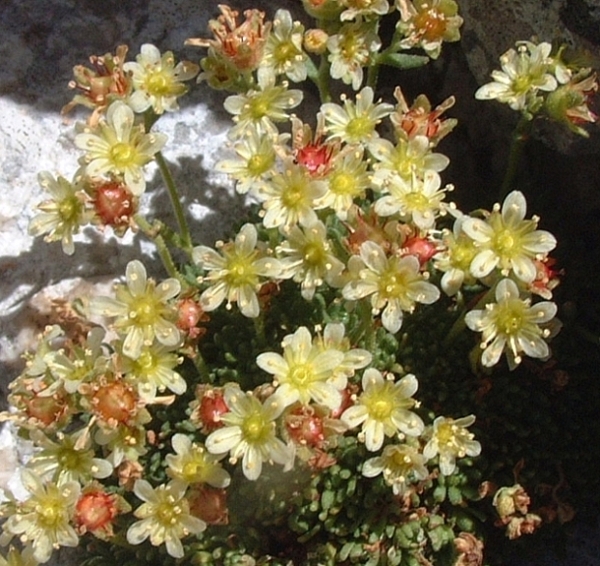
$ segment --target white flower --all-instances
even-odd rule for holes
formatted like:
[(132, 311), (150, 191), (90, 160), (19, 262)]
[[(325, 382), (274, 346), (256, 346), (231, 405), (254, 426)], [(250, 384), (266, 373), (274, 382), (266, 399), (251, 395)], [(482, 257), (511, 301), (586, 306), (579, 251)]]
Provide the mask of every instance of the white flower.
[(357, 400), (355, 405), (345, 410), (340, 419), (350, 428), (354, 428), (362, 424), (361, 438), (365, 441), (366, 448), (370, 451), (378, 451), (383, 444), (385, 438), (401, 433), (410, 436), (418, 436), (424, 431), (424, 423), (418, 415), (410, 410), (416, 403), (412, 397), (417, 390), (418, 384), (416, 377), (412, 374), (408, 374), (396, 382), (394, 375), (388, 374), (385, 379), (380, 372), (373, 368), (369, 368), (363, 373), (362, 384), (363, 392)]
[(414, 175), (422, 179), (427, 171), (441, 172), (447, 167), (450, 161), (448, 157), (440, 153), (432, 153), (429, 138), (421, 134), (408, 139), (400, 138), (395, 146), (389, 141), (381, 138), (373, 141), (369, 146), (370, 152), (377, 161), (373, 167), (375, 171), (373, 182), (378, 186), (385, 188), (388, 183), (399, 179), (409, 181)]
[(438, 455), (440, 471), (445, 476), (452, 474), (456, 466), (456, 458), (462, 458), (466, 456), (474, 457), (481, 453), (481, 444), (474, 440), (474, 435), (466, 429), (476, 421), (473, 415), (469, 416), (457, 419), (438, 417), (434, 420), (431, 438), (424, 447), (423, 454), (427, 459), (431, 459)]
[(413, 447), (406, 444), (400, 444), (398, 445), (389, 445), (385, 446), (381, 455), (369, 459), (364, 462), (362, 470), (363, 475), (367, 477), (374, 477), (382, 473), (386, 483), (391, 486), (395, 495), (403, 495), (406, 491), (408, 486), (415, 481), (424, 480), (428, 475), (428, 470), (425, 464), (426, 458)]
[(364, 158), (364, 148), (360, 146), (347, 146), (331, 160), (331, 165), (325, 176), (327, 187), (326, 193), (315, 201), (315, 209), (329, 208), (335, 211), (338, 218), (343, 221), (347, 220), (348, 213), (354, 203), (355, 199), (364, 196), (365, 190), (371, 186), (371, 173), (367, 170), (368, 164)]
[(316, 223), (318, 219), (315, 211), (317, 199), (323, 196), (327, 187), (324, 181), (313, 178), (304, 166), (288, 163), (284, 171), (276, 174), (267, 182), (256, 190), (255, 195), (262, 201), (264, 210), (263, 225), (268, 228), (279, 228), (287, 229), (299, 223), (304, 226)]
[(310, 333), (306, 327), (301, 327), (293, 334), (287, 335), (282, 342), (283, 356), (272, 352), (261, 353), (257, 358), (257, 365), (265, 371), (273, 375), (277, 386), (275, 396), (287, 407), (298, 401), (307, 406), (312, 400), (333, 410), (340, 406), (342, 399), (340, 391), (346, 387), (347, 381), (346, 375), (334, 371), (344, 361), (344, 353), (334, 349), (323, 350), (314, 345)]
[(197, 483), (204, 483), (217, 488), (226, 488), (230, 483), (230, 476), (217, 461), (221, 458), (207, 452), (205, 447), (192, 442), (188, 436), (179, 433), (174, 435), (171, 442), (176, 454), (169, 454), (164, 457), (168, 466), (167, 473), (172, 478), (181, 480), (188, 484)]
[(127, 381), (137, 388), (138, 393), (143, 401), (151, 403), (155, 400), (157, 392), (163, 392), (167, 389), (178, 395), (185, 393), (187, 384), (184, 378), (174, 370), (183, 360), (176, 352), (174, 348), (155, 342), (151, 345), (142, 347), (135, 358), (125, 355), (120, 358), (121, 370)]
[(379, 102), (374, 104), (374, 90), (370, 87), (364, 87), (356, 96), (356, 103), (344, 97), (342, 97), (343, 106), (333, 103), (325, 103), (320, 107), (325, 120), (325, 129), (329, 140), (339, 140), (347, 143), (368, 146), (372, 140), (379, 137), (376, 128), (385, 116), (390, 115), (394, 108), (391, 104)]
[(203, 281), (209, 283), (209, 287), (202, 292), (200, 299), (203, 309), (208, 312), (215, 310), (227, 299), (227, 304), (236, 303), (242, 314), (247, 317), (254, 318), (259, 315), (260, 309), (257, 293), (261, 286), (261, 279), (267, 277), (280, 277), (281, 268), (278, 260), (266, 255), (264, 248), (257, 246), (257, 232), (254, 225), (247, 223), (241, 228), (234, 241), (220, 246), (220, 253), (206, 246), (198, 246), (193, 249), (193, 261), (209, 273), (203, 277)]
[(272, 27), (267, 39), (259, 68), (259, 75), (265, 68), (277, 75), (285, 74), (291, 81), (300, 82), (305, 80), (307, 76), (307, 61), (308, 57), (302, 48), (304, 27), (300, 22), (292, 20), (292, 16), (288, 10), (278, 9), (275, 14)]
[(58, 433), (58, 442), (54, 442), (39, 429), (31, 430), (30, 437), (41, 450), (34, 454), (26, 466), (42, 479), (55, 481), (59, 483), (74, 481), (84, 484), (95, 478), (100, 479), (106, 478), (113, 472), (113, 467), (107, 460), (95, 457), (95, 453), (91, 446), (91, 440), (88, 431), (84, 429), (68, 435)]
[(88, 176), (95, 177), (110, 174), (115, 174), (123, 177), (125, 183), (132, 194), (138, 196), (144, 192), (146, 185), (143, 168), (165, 144), (167, 140), (167, 135), (160, 133), (145, 133), (143, 125), (134, 125), (134, 114), (132, 109), (123, 102), (118, 101), (111, 104), (107, 111), (105, 120), (100, 122), (96, 128), (85, 127), (84, 132), (76, 136), (74, 142), (76, 146), (86, 152), (80, 160)]
[(151, 106), (156, 114), (162, 114), (166, 111), (174, 111), (178, 109), (177, 98), (187, 92), (187, 87), (181, 82), (191, 79), (197, 75), (199, 67), (188, 61), (183, 61), (175, 65), (175, 61), (172, 51), (165, 52), (162, 56), (159, 50), (152, 44), (143, 44), (140, 53), (136, 58), (136, 62), (128, 62), (123, 65), (124, 71), (131, 74), (131, 78), (135, 92), (129, 97), (128, 104), (135, 112), (142, 113)]
[(237, 181), (236, 190), (240, 195), (264, 185), (265, 181), (272, 176), (277, 156), (275, 149), (285, 138), (281, 136), (275, 138), (267, 134), (260, 134), (252, 129), (247, 135), (237, 140), (232, 147), (236, 154), (235, 158), (222, 160), (216, 163), (215, 169), (231, 176)]
[(331, 244), (327, 238), (327, 231), (323, 223), (319, 221), (303, 229), (297, 226), (292, 227), (286, 234), (287, 239), (277, 247), (277, 252), (282, 255), (281, 260), (283, 278), (293, 277), (294, 281), (301, 283), (301, 293), (304, 299), (311, 301), (317, 288), (325, 282), (334, 286), (344, 268), (343, 262), (336, 258), (331, 251)]
[(186, 484), (176, 480), (160, 485), (155, 489), (146, 480), (138, 479), (134, 485), (134, 494), (145, 503), (134, 511), (134, 515), (140, 520), (132, 524), (127, 531), (127, 541), (133, 545), (141, 544), (145, 540), (149, 538), (154, 547), (165, 543), (168, 554), (175, 558), (182, 558), (185, 553), (180, 539), (192, 534), (198, 534), (205, 530), (207, 524), (200, 519), (191, 515), (188, 502), (185, 496)]
[(38, 176), (38, 182), (43, 189), (50, 194), (50, 199), (43, 202), (36, 206), (41, 212), (32, 218), (28, 227), (29, 234), (36, 237), (46, 233), (45, 241), (50, 242), (60, 240), (64, 253), (70, 255), (74, 253), (73, 235), (79, 232), (80, 227), (90, 221), (92, 217), (91, 211), (87, 211), (85, 205), (86, 196), (81, 183), (78, 177), (71, 183), (61, 176), (55, 178), (48, 172), (41, 172)]
[(350, 261), (358, 267), (353, 266), (353, 271), (357, 272), (352, 280), (346, 284), (342, 290), (343, 297), (348, 300), (357, 300), (370, 296), (374, 314), (378, 314), (382, 310), (382, 324), (390, 332), (395, 333), (400, 329), (403, 319), (403, 311), (412, 312), (416, 303), (430, 304), (438, 300), (440, 293), (439, 289), (432, 284), (425, 281), (420, 271), (420, 264), (418, 258), (413, 255), (408, 255), (401, 258), (394, 256), (388, 258), (382, 248), (377, 244), (371, 241), (365, 241), (360, 248), (360, 258), (353, 256), (358, 261)]
[(126, 285), (117, 285), (115, 298), (105, 297), (94, 297), (90, 303), (90, 313), (99, 316), (116, 317), (113, 323), (114, 329), (126, 336), (121, 349), (124, 354), (133, 359), (139, 357), (143, 346), (151, 346), (155, 338), (164, 346), (177, 346), (180, 341), (180, 333), (173, 321), (177, 319), (176, 309), (170, 301), (180, 293), (181, 285), (177, 279), (169, 278), (157, 285), (153, 279), (149, 279), (144, 265), (139, 260), (133, 260), (126, 266)]
[(12, 535), (18, 535), (22, 543), (33, 549), (33, 556), (40, 563), (44, 563), (49, 560), (53, 551), (60, 546), (74, 547), (78, 545), (79, 539), (71, 523), (80, 491), (80, 485), (74, 481), (63, 482), (59, 485), (55, 483), (45, 483), (32, 471), (23, 468), (21, 472), (21, 482), (31, 496), (17, 506), (19, 511), (8, 517), (3, 526), (4, 531)]
[(556, 246), (556, 240), (552, 234), (546, 231), (536, 229), (539, 219), (535, 216), (530, 220), (525, 220), (527, 207), (524, 195), (517, 190), (507, 194), (501, 209), (498, 203), (486, 220), (475, 218), (465, 218), (462, 224), (462, 230), (475, 241), (479, 251), (473, 259), (470, 268), (471, 274), (477, 278), (484, 278), (498, 266), (505, 277), (512, 270), (518, 279), (530, 284), (535, 278), (537, 271), (534, 259), (540, 260)]
[(322, 351), (332, 349), (340, 351), (344, 354), (344, 358), (335, 370), (335, 372), (342, 372), (348, 377), (353, 376), (356, 370), (364, 368), (372, 362), (372, 355), (369, 351), (358, 348), (352, 348), (350, 341), (345, 335), (345, 328), (343, 323), (327, 323), (324, 329), (322, 336), (316, 338), (315, 345)]
[(250, 393), (245, 393), (235, 386), (225, 387), (224, 398), (229, 411), (222, 415), (221, 419), (225, 426), (211, 433), (206, 440), (206, 447), (209, 452), (220, 455), (229, 452), (233, 463), (242, 457), (242, 467), (245, 477), (250, 480), (256, 480), (261, 474), (263, 462), (273, 462), (284, 465), (289, 465), (293, 459), (293, 455), (283, 441), (276, 437), (276, 420), (281, 414), (285, 405), (273, 394), (262, 403)]
[(491, 74), (494, 81), (481, 86), (475, 93), (476, 98), (482, 100), (497, 99), (501, 102), (509, 104), (512, 109), (522, 111), (528, 110), (536, 112), (541, 103), (536, 96), (537, 90), (548, 91), (554, 91), (558, 85), (557, 80), (551, 72), (554, 61), (550, 56), (552, 45), (548, 43), (535, 44), (527, 41), (521, 41), (516, 44), (517, 49), (510, 49), (500, 57), (502, 71), (494, 70)]
[(484, 310), (473, 310), (466, 314), (465, 321), (467, 325), (471, 330), (482, 332), (482, 364), (487, 367), (491, 367), (497, 363), (502, 353), (506, 351), (511, 368), (521, 362), (520, 352), (524, 352), (527, 356), (543, 359), (549, 357), (549, 348), (544, 339), (549, 336), (549, 329), (543, 329), (539, 326), (549, 322), (556, 314), (557, 308), (554, 303), (546, 301), (539, 302), (531, 307), (529, 299), (521, 299), (518, 287), (512, 279), (503, 279), (497, 285), (495, 292), (496, 303), (488, 303)]
[(341, 4), (347, 8), (341, 13), (340, 18), (341, 21), (354, 20), (358, 17), (381, 16), (385, 15), (389, 12), (390, 8), (388, 0), (341, 0), (340, 4)]
[(63, 348), (49, 352), (44, 357), (44, 361), (54, 377), (61, 382), (66, 392), (70, 394), (75, 393), (83, 382), (92, 382), (105, 371), (108, 364), (108, 357), (103, 354), (103, 347), (102, 343), (105, 333), (104, 329), (95, 326), (89, 331), (85, 342), (81, 345), (75, 345), (67, 351)]
[(448, 188), (440, 189), (441, 179), (436, 171), (426, 171), (422, 180), (413, 174), (409, 181), (397, 176), (386, 185), (387, 194), (381, 197), (374, 203), (374, 210), (380, 216), (390, 216), (398, 214), (401, 220), (412, 223), (421, 230), (429, 230), (435, 227), (436, 217), (444, 210), (442, 201)]
[(329, 52), (328, 60), (331, 64), (330, 74), (333, 79), (341, 79), (344, 84), (351, 84), (354, 90), (358, 90), (363, 82), (363, 68), (367, 66), (372, 56), (378, 52), (381, 47), (381, 40), (374, 30), (373, 26), (360, 20), (342, 26), (335, 35), (330, 36), (327, 42), (327, 48)]
[(248, 132), (254, 130), (259, 134), (277, 135), (278, 131), (274, 123), (289, 121), (289, 115), (287, 111), (299, 105), (303, 97), (303, 91), (295, 89), (289, 90), (286, 83), (275, 85), (276, 76), (271, 72), (263, 72), (258, 75), (258, 84), (259, 90), (250, 90), (246, 93), (229, 96), (224, 103), (225, 109), (234, 116), (235, 125), (229, 132), (230, 139), (236, 139)]
[(444, 249), (434, 256), (434, 264), (435, 268), (444, 273), (442, 277), (440, 285), (444, 292), (449, 296), (455, 295), (460, 289), (464, 283), (473, 283), (475, 279), (470, 272), (470, 267), (473, 259), (478, 252), (475, 242), (464, 233), (462, 229), (462, 223), (466, 217), (462, 215), (455, 220), (452, 232), (444, 231), (443, 241), (444, 245)]

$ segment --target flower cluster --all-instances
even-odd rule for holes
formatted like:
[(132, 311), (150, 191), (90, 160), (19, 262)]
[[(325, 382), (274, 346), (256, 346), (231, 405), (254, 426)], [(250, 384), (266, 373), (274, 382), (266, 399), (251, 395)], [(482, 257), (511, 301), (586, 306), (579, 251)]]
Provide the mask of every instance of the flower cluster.
[[(322, 26), (311, 30), (280, 8), (271, 21), (257, 9), (240, 14), (224, 4), (209, 25), (213, 38), (188, 39), (187, 44), (208, 49), (199, 66), (145, 44), (134, 61), (125, 61), (127, 48), (91, 60), (95, 70), (76, 66), (74, 86), (81, 91), (68, 107), (81, 103), (94, 111), (87, 124), (78, 125), (74, 144), (83, 152), (72, 182), (41, 172), (40, 183), (50, 196), (30, 224), (30, 233), (61, 241), (65, 253), (74, 253), (74, 236), (86, 222), (113, 227), (118, 235), (133, 226), (154, 241), (169, 277), (158, 281), (149, 277), (141, 260), (130, 261), (112, 296), (90, 297), (45, 330), (35, 353), (26, 354), (26, 368), (11, 385), (12, 411), (1, 418), (14, 421), (37, 448), (21, 473), (28, 496), (22, 501), (9, 494), (0, 511), (6, 520), (0, 542), (21, 541), (8, 554), (22, 561), (47, 562), (54, 549), (100, 539), (170, 564), (214, 563), (237, 544), (244, 554), (262, 534), (244, 523), (244, 513), (256, 509), (262, 530), (277, 529), (276, 540), (297, 547), (307, 563), (429, 564), (440, 556), (482, 556), (476, 527), (459, 533), (460, 515), (479, 486), (456, 487), (482, 479), (470, 471), (484, 447), (474, 436), (489, 425), (473, 405), (456, 403), (446, 416), (442, 393), (414, 358), (427, 356), (434, 331), (445, 329), (447, 350), (465, 351), (461, 369), (478, 377), (506, 359), (511, 371), (526, 357), (548, 360), (557, 309), (551, 293), (558, 282), (551, 267), (555, 238), (528, 215), (525, 194), (513, 190), (489, 211), (463, 212), (447, 198), (454, 187), (442, 180), (450, 161), (439, 146), (457, 122), (442, 115), (455, 104), (452, 96), (434, 107), (424, 94), (409, 103), (398, 86), (389, 101), (376, 99), (378, 70), (383, 65), (412, 68), (440, 55), (443, 42), (459, 40), (460, 18), (455, 0), (303, 0), (303, 6)], [(237, 192), (253, 203), (248, 219), (231, 238), (210, 245), (195, 245), (161, 150), (168, 137), (152, 128), (162, 113), (178, 110), (178, 99), (201, 68), (198, 80), (228, 93), (223, 105), (232, 118), (227, 145), (216, 168), (230, 176)], [(479, 98), (497, 98), (528, 114), (546, 104), (549, 115), (588, 116), (583, 99), (596, 86), (592, 73), (567, 67), (546, 45), (525, 42), (502, 58), (503, 71), (476, 93)], [(137, 200), (146, 189), (146, 166), (154, 160), (165, 178), (178, 223), (178, 233), (137, 213)], [(321, 95), (312, 119), (299, 117), (306, 81), (312, 81)], [(357, 493), (367, 506), (382, 503), (373, 519), (349, 506)], [(574, 107), (559, 99), (560, 88), (575, 90), (583, 97)], [(394, 18), (393, 36), (387, 47), (380, 31), (384, 18)], [(506, 495), (500, 490), (493, 503), (504, 510)], [(344, 93), (332, 99), (332, 79)], [(434, 373), (441, 366), (427, 359)]]
[(599, 89), (596, 75), (592, 68), (582, 67), (570, 62), (564, 53), (564, 47), (554, 52), (550, 43), (542, 42), (538, 44), (530, 41), (520, 41), (500, 57), (501, 69), (492, 72), (493, 82), (480, 86), (475, 95), (477, 99), (497, 99), (530, 118), (541, 112), (560, 123), (565, 124), (570, 130), (585, 137), (589, 135), (581, 125), (596, 122), (598, 118), (589, 107), (592, 97)]

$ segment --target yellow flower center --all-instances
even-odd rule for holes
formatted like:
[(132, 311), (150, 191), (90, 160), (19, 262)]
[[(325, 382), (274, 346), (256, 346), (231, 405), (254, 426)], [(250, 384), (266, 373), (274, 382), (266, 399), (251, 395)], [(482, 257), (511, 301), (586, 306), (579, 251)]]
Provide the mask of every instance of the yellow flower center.
[(346, 132), (351, 138), (358, 139), (369, 138), (372, 134), (374, 127), (372, 120), (365, 116), (357, 116), (350, 119), (346, 127)]
[(281, 198), (282, 203), (284, 207), (292, 210), (300, 207), (304, 202), (306, 197), (305, 195), (304, 186), (296, 182), (287, 185), (282, 193)]
[(60, 217), (62, 221), (67, 223), (71, 221), (76, 219), (81, 209), (81, 204), (77, 197), (73, 196), (61, 201), (58, 207), (58, 212)]
[(390, 417), (392, 412), (397, 405), (397, 400), (394, 395), (393, 386), (392, 382), (384, 382), (384, 383), (369, 389), (363, 395), (361, 401), (366, 407), (370, 418), (378, 421), (382, 421), (386, 420)]
[(68, 447), (64, 447), (57, 455), (57, 460), (60, 469), (65, 470), (77, 470), (84, 463), (85, 457), (81, 452)]
[(526, 313), (527, 305), (522, 301), (518, 299), (513, 299), (498, 304), (496, 309), (495, 318), (495, 322), (500, 332), (508, 336), (516, 335), (520, 333), (526, 323)]
[(408, 207), (412, 210), (423, 211), (427, 210), (430, 206), (430, 200), (422, 193), (417, 191), (415, 192), (411, 192), (405, 195), (405, 201)]
[(400, 272), (388, 270), (382, 274), (379, 280), (379, 292), (381, 296), (387, 299), (401, 299), (406, 297), (407, 289), (407, 282), (405, 274)]
[(273, 102), (273, 98), (263, 93), (260, 95), (258, 95), (249, 100), (248, 103), (247, 110), (252, 120), (259, 120), (264, 117), (269, 115)]
[(311, 364), (298, 364), (292, 367), (288, 375), (288, 381), (297, 388), (304, 387), (309, 384), (314, 380), (314, 372), (313, 368)]
[(44, 504), (39, 506), (38, 513), (39, 511), (39, 520), (42, 525), (47, 528), (52, 528), (61, 522), (63, 511), (60, 502), (56, 500), (45, 501)]
[(130, 319), (138, 326), (154, 325), (161, 316), (163, 308), (160, 302), (151, 293), (147, 293), (142, 296), (134, 300), (132, 309), (129, 315)]
[(438, 444), (442, 447), (448, 448), (455, 444), (455, 428), (451, 422), (442, 422), (438, 427), (435, 434), (438, 441)]
[(501, 256), (508, 257), (514, 256), (516, 251), (518, 253), (520, 246), (518, 235), (513, 231), (509, 229), (504, 229), (495, 233), (492, 240), (492, 245), (497, 254)]
[(450, 248), (452, 265), (463, 271), (468, 271), (472, 260), (475, 255), (475, 248), (471, 240), (463, 237), (456, 241)]
[(109, 159), (116, 168), (122, 170), (127, 168), (132, 165), (136, 164), (138, 156), (136, 148), (129, 143), (119, 142), (112, 146), (109, 152)]
[(169, 500), (171, 497), (167, 498), (169, 499), (158, 504), (155, 515), (158, 522), (165, 527), (171, 527), (178, 522), (178, 517), (182, 512), (181, 506), (174, 504), (174, 501)]
[(264, 173), (270, 169), (274, 162), (274, 155), (269, 155), (258, 154), (251, 156), (247, 163), (247, 168), (250, 175), (255, 177), (259, 176)]
[(151, 372), (155, 369), (157, 365), (155, 356), (150, 351), (146, 350), (141, 353), (136, 361), (136, 365), (142, 372), (147, 374)]
[(229, 256), (226, 268), (228, 272), (226, 278), (227, 283), (232, 287), (236, 288), (248, 285), (254, 286), (258, 284), (258, 278), (255, 269), (253, 265), (254, 255), (249, 257), (236, 255), (234, 255), (230, 257)]
[(345, 195), (354, 196), (357, 192), (357, 185), (356, 180), (352, 174), (342, 171), (332, 174), (330, 180), (329, 187), (332, 192), (337, 195)]
[(323, 266), (327, 260), (327, 256), (325, 248), (322, 243), (315, 242), (311, 242), (304, 247), (303, 253), (304, 261), (308, 266), (315, 267)]
[(264, 418), (259, 414), (255, 414), (246, 418), (241, 426), (244, 439), (251, 443), (256, 443), (264, 439), (268, 435), (270, 428), (266, 422), (265, 424)]
[(160, 70), (147, 75), (145, 82), (145, 88), (148, 93), (155, 96), (164, 96), (172, 94), (173, 92), (174, 83), (172, 75), (164, 70)]
[(273, 54), (274, 58), (278, 64), (283, 64), (287, 62), (292, 60), (297, 53), (297, 51), (293, 43), (288, 41), (289, 42), (282, 43), (277, 46)]

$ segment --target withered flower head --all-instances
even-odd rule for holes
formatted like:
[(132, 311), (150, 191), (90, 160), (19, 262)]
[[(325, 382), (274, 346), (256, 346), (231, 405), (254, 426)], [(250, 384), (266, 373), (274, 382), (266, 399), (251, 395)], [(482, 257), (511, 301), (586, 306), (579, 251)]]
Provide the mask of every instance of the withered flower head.
[(239, 12), (225, 5), (219, 5), (221, 15), (216, 19), (210, 20), (209, 27), (215, 39), (191, 38), (185, 41), (185, 45), (213, 48), (215, 54), (224, 58), (230, 62), (240, 71), (247, 71), (255, 69), (261, 60), (265, 43), (271, 27), (271, 22), (264, 23), (265, 13), (255, 9), (244, 11), (245, 21), (238, 23)]
[(92, 69), (81, 65), (74, 66), (74, 80), (69, 82), (69, 87), (78, 91), (71, 102), (63, 107), (61, 114), (65, 114), (79, 104), (94, 110), (88, 121), (92, 125), (96, 124), (101, 113), (115, 100), (126, 100), (132, 91), (132, 81), (129, 73), (124, 72), (123, 67), (128, 49), (127, 45), (122, 45), (117, 48), (115, 55), (108, 53), (102, 56), (92, 55), (89, 59)]

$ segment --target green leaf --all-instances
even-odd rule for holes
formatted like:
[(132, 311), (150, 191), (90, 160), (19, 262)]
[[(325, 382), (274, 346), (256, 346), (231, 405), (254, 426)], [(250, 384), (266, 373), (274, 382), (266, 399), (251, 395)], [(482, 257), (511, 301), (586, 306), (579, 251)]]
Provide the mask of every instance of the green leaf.
[(378, 59), (379, 64), (395, 67), (401, 69), (412, 69), (421, 67), (429, 63), (430, 59), (428, 56), (407, 54), (403, 53), (390, 53), (381, 55)]
[(448, 489), (448, 498), (453, 505), (458, 505), (462, 504), (463, 500), (463, 497), (461, 491), (458, 487), (454, 486), (450, 486)]
[(324, 491), (321, 497), (321, 505), (322, 509), (326, 510), (332, 507), (332, 506), (335, 501), (335, 492), (331, 491)]

